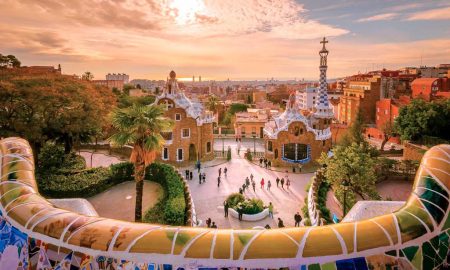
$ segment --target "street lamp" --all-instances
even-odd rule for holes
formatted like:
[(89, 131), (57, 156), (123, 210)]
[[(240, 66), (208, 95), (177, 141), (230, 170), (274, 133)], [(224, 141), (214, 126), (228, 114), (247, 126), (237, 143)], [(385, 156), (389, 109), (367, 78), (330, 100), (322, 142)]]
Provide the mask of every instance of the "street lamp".
[(221, 133), (220, 137), (222, 140), (222, 155), (224, 155), (224, 137)]
[(341, 187), (343, 188), (344, 192), (343, 214), (343, 218), (345, 217), (346, 213), (346, 202), (347, 192), (350, 185), (350, 184), (348, 180), (343, 180), (341, 183)]

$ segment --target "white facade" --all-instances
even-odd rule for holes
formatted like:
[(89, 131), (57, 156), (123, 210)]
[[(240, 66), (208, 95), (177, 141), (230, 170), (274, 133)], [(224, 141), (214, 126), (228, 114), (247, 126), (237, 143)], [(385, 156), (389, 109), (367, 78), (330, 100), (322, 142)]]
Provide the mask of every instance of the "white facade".
[(120, 74), (122, 73), (114, 74), (116, 73), (110, 74), (109, 72), (106, 76), (106, 80), (122, 80), (125, 84), (129, 83), (129, 75), (128, 75), (124, 73)]
[(296, 98), (297, 96), (297, 102), (300, 110), (311, 110), (315, 105), (317, 97), (317, 88), (309, 87), (303, 90), (297, 91)]

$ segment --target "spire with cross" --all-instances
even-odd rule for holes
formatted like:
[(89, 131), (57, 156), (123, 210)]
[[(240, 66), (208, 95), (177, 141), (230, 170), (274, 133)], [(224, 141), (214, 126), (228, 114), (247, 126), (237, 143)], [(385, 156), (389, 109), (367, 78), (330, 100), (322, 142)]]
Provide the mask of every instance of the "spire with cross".
[(327, 61), (328, 51), (324, 45), (329, 41), (324, 37), (320, 42), (323, 46), (319, 53), (320, 57), (320, 76), (318, 94), (318, 99), (315, 107), (316, 109), (316, 116), (324, 117), (328, 117), (331, 113), (332, 115), (331, 107), (328, 100), (327, 89), (327, 82), (326, 78), (327, 66)]

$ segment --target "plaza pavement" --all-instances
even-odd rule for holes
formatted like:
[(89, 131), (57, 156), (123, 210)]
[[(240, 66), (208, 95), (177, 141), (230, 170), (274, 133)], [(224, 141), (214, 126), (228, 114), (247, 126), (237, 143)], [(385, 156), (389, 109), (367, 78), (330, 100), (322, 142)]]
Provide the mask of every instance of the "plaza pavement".
[[(285, 177), (286, 172), (271, 171), (249, 162), (243, 158), (244, 151), (241, 150), (239, 157), (236, 150), (238, 144), (233, 140), (227, 140), (225, 147), (231, 146), (232, 152), (232, 160), (222, 165), (212, 167), (208, 167), (208, 162), (202, 165), (203, 170), (206, 174), (206, 183), (199, 184), (197, 170), (192, 166), (187, 169), (194, 170), (193, 180), (188, 181), (194, 202), (198, 218), (204, 222), (207, 218), (211, 218), (216, 223), (219, 228), (249, 228), (269, 224), (272, 228), (277, 227), (277, 218), (280, 217), (284, 222), (284, 226), (294, 226), (294, 221), (293, 216), (298, 211), (303, 216), (301, 212), (301, 208), (304, 204), (304, 199), (306, 195), (305, 187), (309, 181), (313, 173), (301, 174), (288, 173), (291, 184), (290, 189), (277, 188), (275, 179)], [(222, 206), (225, 199), (229, 194), (239, 191), (239, 187), (244, 183), (246, 177), (252, 174), (255, 176), (256, 188), (256, 192), (253, 192), (252, 187), (243, 194), (249, 198), (260, 198), (267, 206), (271, 201), (274, 206), (275, 215), (273, 219), (267, 217), (261, 221), (253, 222), (238, 221), (237, 219), (230, 216), (225, 219), (223, 209), (216, 209), (220, 206)], [(217, 187), (218, 168), (228, 168), (227, 178), (222, 174), (220, 187)], [(265, 180), (265, 189), (260, 189), (260, 183), (262, 176)], [(267, 185), (268, 179), (273, 183), (270, 191), (267, 190)], [(215, 144), (215, 150), (221, 150), (221, 141)], [(182, 173), (187, 168), (179, 168)]]

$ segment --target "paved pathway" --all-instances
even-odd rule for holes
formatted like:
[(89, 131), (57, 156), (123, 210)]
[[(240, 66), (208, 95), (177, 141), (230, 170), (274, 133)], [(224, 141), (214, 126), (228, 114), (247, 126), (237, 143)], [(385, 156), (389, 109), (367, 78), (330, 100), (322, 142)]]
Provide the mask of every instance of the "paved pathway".
[[(134, 221), (135, 197), (135, 182), (133, 181), (123, 183), (119, 184), (101, 193), (87, 199), (93, 206), (100, 216), (104, 217), (129, 221)], [(147, 210), (159, 201), (160, 197), (163, 193), (162, 188), (159, 184), (149, 181), (144, 181), (143, 204), (143, 216)]]
[[(86, 151), (80, 151), (79, 154), (84, 158), (86, 162), (86, 166), (89, 168), (98, 167), (108, 167), (113, 164), (120, 163), (126, 161), (115, 156), (108, 155), (108, 154), (103, 152), (103, 151), (92, 152)], [(92, 158), (92, 165), (91, 162), (91, 156)]]
[[(232, 160), (229, 162), (220, 166), (204, 168), (207, 177), (206, 184), (198, 184), (198, 172), (195, 170), (193, 178), (189, 183), (194, 202), (199, 219), (205, 220), (209, 217), (217, 224), (219, 228), (250, 228), (256, 226), (264, 226), (268, 224), (272, 227), (277, 227), (277, 218), (280, 217), (286, 226), (294, 226), (293, 216), (297, 211), (301, 213), (301, 208), (304, 204), (304, 199), (306, 195), (305, 187), (313, 174), (296, 174), (288, 173), (291, 183), (290, 190), (279, 188), (276, 187), (275, 177), (285, 177), (286, 173), (267, 170), (251, 163), (243, 158), (243, 152), (239, 157), (237, 154), (235, 141), (231, 140), (226, 142), (232, 149)], [(245, 197), (262, 199), (265, 205), (268, 205), (270, 201), (274, 204), (275, 214), (273, 220), (268, 217), (260, 221), (254, 222), (240, 222), (236, 219), (230, 216), (226, 219), (222, 210), (218, 210), (217, 207), (223, 205), (223, 202), (230, 193), (238, 192), (239, 188), (250, 174), (255, 175), (256, 187), (256, 192), (253, 192), (252, 188), (244, 193)], [(218, 168), (228, 167), (228, 174), (226, 178), (222, 175), (221, 187), (217, 187)], [(261, 177), (265, 178), (266, 186), (269, 179), (272, 183), (272, 187), (270, 191), (262, 190), (260, 186)], [(185, 167), (180, 170), (184, 171)], [(188, 168), (193, 170), (193, 167)]]

